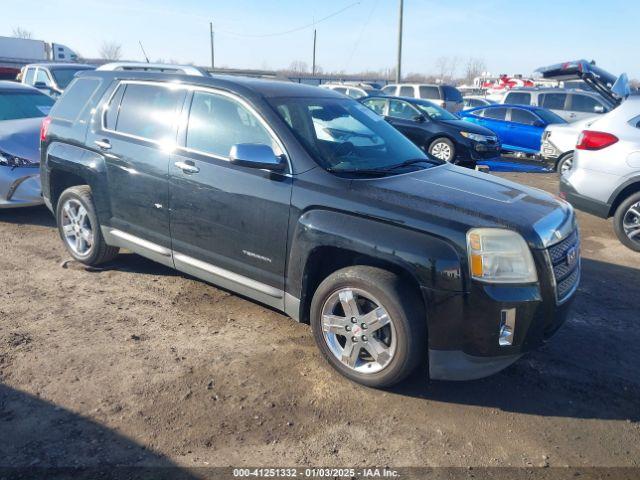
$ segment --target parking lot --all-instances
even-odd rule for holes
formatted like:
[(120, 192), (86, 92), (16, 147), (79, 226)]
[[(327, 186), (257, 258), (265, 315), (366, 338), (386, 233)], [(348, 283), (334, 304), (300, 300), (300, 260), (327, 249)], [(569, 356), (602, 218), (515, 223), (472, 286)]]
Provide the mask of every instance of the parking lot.
[[(178, 465), (183, 466), (225, 465), (442, 466), (640, 466), (640, 332), (638, 315), (640, 256), (618, 243), (609, 222), (578, 212), (582, 238), (583, 276), (571, 319), (545, 347), (491, 378), (465, 383), (427, 382), (424, 370), (390, 391), (362, 388), (331, 370), (315, 347), (310, 329), (266, 308), (132, 254), (124, 254), (103, 269), (90, 269), (69, 261), (49, 212), (43, 208), (0, 211), (0, 399), (0, 433), (0, 454), (6, 466)], [(509, 173), (502, 176), (556, 193), (556, 174)]]

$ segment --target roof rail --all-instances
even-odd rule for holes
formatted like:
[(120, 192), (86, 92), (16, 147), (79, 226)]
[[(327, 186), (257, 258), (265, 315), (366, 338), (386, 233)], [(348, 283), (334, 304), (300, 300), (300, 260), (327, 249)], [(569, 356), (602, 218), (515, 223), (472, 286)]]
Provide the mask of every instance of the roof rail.
[(150, 72), (169, 73), (190, 75), (197, 76), (208, 76), (208, 73), (204, 70), (194, 66), (189, 65), (159, 64), (140, 62), (114, 62), (102, 65), (95, 70), (101, 71), (137, 71)]

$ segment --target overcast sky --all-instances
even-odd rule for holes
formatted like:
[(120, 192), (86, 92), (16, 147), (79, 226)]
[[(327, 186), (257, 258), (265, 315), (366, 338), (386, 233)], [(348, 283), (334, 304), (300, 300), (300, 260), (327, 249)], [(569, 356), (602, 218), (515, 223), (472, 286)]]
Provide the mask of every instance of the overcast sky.
[[(63, 43), (86, 57), (96, 57), (103, 41), (120, 42), (125, 59), (143, 60), (138, 41), (142, 42), (150, 58), (209, 64), (209, 21), (213, 19), (216, 32), (216, 65), (237, 68), (283, 68), (298, 60), (311, 64), (313, 27), (304, 27), (335, 13), (342, 12), (318, 23), (318, 63), (326, 70), (353, 72), (394, 67), (397, 44), (397, 0), (133, 0), (1, 0), (0, 35), (11, 35), (13, 28), (20, 27), (32, 32), (34, 38)], [(458, 57), (461, 76), (467, 57), (482, 57), (491, 73), (530, 73), (539, 66), (578, 58), (595, 59), (600, 66), (616, 74), (626, 71), (631, 77), (640, 78), (638, 47), (638, 26), (640, 22), (640, 2), (633, 0), (483, 0), (405, 0), (405, 24), (403, 72), (436, 73), (438, 57)]]

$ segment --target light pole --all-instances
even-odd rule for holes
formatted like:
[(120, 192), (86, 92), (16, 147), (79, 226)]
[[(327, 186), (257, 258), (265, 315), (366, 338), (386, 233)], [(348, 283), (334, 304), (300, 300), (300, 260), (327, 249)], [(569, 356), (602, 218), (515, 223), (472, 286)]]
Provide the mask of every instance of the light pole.
[(402, 75), (401, 76), (402, 53), (402, 48), (403, 26), (403, 0), (399, 0), (399, 16), (398, 39), (397, 66), (396, 67), (396, 83), (400, 83)]
[(317, 31), (318, 30), (314, 29), (313, 40), (313, 46), (312, 73), (315, 77), (316, 67), (316, 47)]
[(214, 48), (214, 39), (213, 24), (214, 23), (210, 22), (210, 39), (211, 59), (211, 67), (212, 71), (215, 67)]

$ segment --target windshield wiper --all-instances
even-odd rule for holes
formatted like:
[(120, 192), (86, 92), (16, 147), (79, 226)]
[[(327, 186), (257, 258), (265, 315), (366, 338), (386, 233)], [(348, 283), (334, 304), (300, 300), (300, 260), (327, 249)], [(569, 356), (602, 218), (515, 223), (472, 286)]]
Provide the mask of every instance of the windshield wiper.
[(385, 168), (387, 171), (405, 167), (408, 166), (421, 163), (429, 163), (433, 165), (440, 165), (446, 162), (433, 158), (425, 158), (421, 159), (413, 159), (404, 161), (398, 164), (393, 165)]

